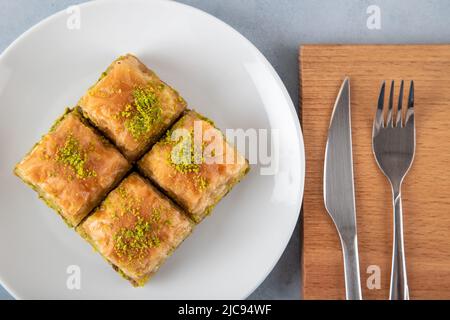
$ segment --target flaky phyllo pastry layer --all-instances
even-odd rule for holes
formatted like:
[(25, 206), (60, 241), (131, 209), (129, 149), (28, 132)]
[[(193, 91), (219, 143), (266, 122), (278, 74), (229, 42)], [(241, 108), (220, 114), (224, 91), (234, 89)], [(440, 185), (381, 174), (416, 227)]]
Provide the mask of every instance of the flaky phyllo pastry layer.
[(105, 259), (113, 265), (116, 270), (135, 285), (143, 285), (173, 251), (192, 231), (193, 224), (188, 217), (165, 196), (138, 174), (132, 172), (116, 189), (112, 191), (98, 208), (76, 229)]
[(127, 158), (133, 161), (140, 157), (169, 127), (180, 115), (186, 109), (186, 102), (176, 91), (159, 79), (157, 75), (143, 64), (135, 57), (131, 55), (126, 55), (113, 62), (98, 80), (79, 101), (79, 106), (82, 110), (84, 115), (94, 123), (105, 135), (111, 139)]
[[(214, 138), (215, 144), (221, 148), (212, 148), (208, 158), (204, 150), (199, 150), (200, 161), (196, 161), (194, 151), (189, 155), (190, 161), (177, 161), (173, 153), (174, 149), (179, 147), (181, 142), (177, 140), (173, 141), (170, 134), (160, 141), (140, 160), (138, 165), (142, 172), (162, 188), (179, 204), (187, 211), (195, 222), (200, 222), (213, 208), (221, 199), (247, 173), (249, 168), (248, 161), (238, 153), (236, 149), (227, 143), (222, 133), (215, 127), (213, 122), (194, 111), (189, 111), (173, 126), (172, 131), (178, 130), (189, 134), (188, 138), (194, 135), (194, 126), (197, 125), (203, 134), (201, 141), (203, 147), (207, 148)], [(193, 150), (194, 138), (191, 137), (191, 149)], [(227, 162), (227, 158), (232, 160)]]
[(47, 204), (58, 212), (70, 226), (76, 226), (106, 195), (123, 177), (130, 168), (130, 164), (114, 146), (101, 136), (91, 127), (86, 122), (77, 111), (67, 111), (55, 124), (48, 134), (44, 136), (15, 168), (15, 172), (21, 179), (32, 187)]

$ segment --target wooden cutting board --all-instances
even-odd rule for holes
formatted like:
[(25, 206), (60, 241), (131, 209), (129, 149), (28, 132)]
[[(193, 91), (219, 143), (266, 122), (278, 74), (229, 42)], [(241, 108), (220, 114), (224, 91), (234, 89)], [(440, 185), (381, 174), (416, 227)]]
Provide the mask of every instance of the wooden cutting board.
[[(371, 131), (381, 80), (396, 80), (398, 89), (400, 79), (415, 80), (416, 141), (416, 153), (413, 165), (403, 185), (404, 228), (410, 295), (412, 299), (450, 299), (450, 45), (307, 45), (300, 48), (300, 82), (302, 123), (306, 152), (306, 178), (303, 210), (304, 228), (303, 261), (304, 283), (304, 298), (309, 299), (344, 299), (343, 264), (341, 250), (336, 230), (324, 208), (322, 189), (324, 151), (332, 107), (343, 78), (347, 75), (351, 80), (352, 128), (355, 184), (361, 279), (364, 299), (388, 299), (392, 245), (392, 219), (391, 192), (387, 181), (375, 163), (371, 148)], [(373, 277), (369, 278), (378, 267), (380, 271), (380, 289), (377, 289)], [(368, 279), (373, 289), (367, 288)]]

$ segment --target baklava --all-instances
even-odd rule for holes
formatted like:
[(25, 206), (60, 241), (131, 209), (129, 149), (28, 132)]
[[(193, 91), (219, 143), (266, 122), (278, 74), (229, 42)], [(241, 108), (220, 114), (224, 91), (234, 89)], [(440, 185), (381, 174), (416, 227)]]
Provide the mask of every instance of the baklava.
[(84, 115), (110, 139), (122, 152), (129, 160), (133, 161), (139, 158), (176, 120), (186, 108), (186, 102), (174, 89), (159, 79), (157, 75), (138, 60), (135, 56), (129, 54), (119, 58), (111, 64), (98, 80), (80, 100), (78, 104)]
[(96, 132), (77, 111), (66, 110), (65, 114), (54, 124), (49, 133), (42, 138), (15, 168), (14, 172), (26, 183), (31, 186), (48, 205), (60, 214), (70, 227), (77, 226), (86, 215), (103, 200), (104, 196), (122, 179), (131, 166), (122, 154), (107, 140)]
[(84, 221), (80, 225), (77, 230), (113, 267), (117, 271), (134, 285), (139, 286), (144, 285), (149, 278), (153, 275), (172, 252), (191, 232), (194, 224), (183, 211), (162, 194), (144, 178), (133, 172), (122, 181), (120, 185), (112, 191), (97, 209)]
[(213, 122), (194, 111), (188, 111), (167, 133), (138, 163), (140, 170), (153, 181), (186, 210), (195, 222), (200, 222), (213, 208), (249, 170), (248, 162), (236, 149), (228, 143), (223, 135), (215, 126)]

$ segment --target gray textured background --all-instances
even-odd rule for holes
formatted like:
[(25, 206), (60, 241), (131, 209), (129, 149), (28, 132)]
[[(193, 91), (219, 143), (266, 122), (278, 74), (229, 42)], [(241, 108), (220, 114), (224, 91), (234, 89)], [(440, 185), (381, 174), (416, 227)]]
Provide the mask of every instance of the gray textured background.
[[(450, 1), (446, 0), (280, 0), (178, 0), (201, 9), (228, 23), (255, 44), (272, 64), (284, 82), (294, 102), (298, 106), (298, 75), (297, 52), (299, 44), (316, 43), (450, 43)], [(46, 17), (71, 5), (85, 2), (80, 0), (0, 0), (0, 52), (4, 50), (13, 40), (30, 27)], [(259, 288), (251, 295), (249, 299), (298, 299), (300, 295), (300, 231), (298, 225), (288, 246), (275, 268)], [(369, 30), (366, 26), (367, 17), (366, 10), (368, 6), (375, 4), (381, 8), (381, 30)], [(7, 299), (11, 297), (0, 287), (0, 298)]]

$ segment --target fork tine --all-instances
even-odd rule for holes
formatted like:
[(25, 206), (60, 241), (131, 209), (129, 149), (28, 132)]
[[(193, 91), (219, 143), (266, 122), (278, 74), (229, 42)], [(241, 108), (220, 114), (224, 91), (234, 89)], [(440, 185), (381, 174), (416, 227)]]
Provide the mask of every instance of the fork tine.
[(408, 103), (406, 115), (405, 120), (405, 126), (408, 125), (414, 125), (414, 81), (411, 81), (409, 92)]
[(374, 131), (379, 129), (379, 128), (384, 126), (384, 120), (383, 111), (384, 107), (385, 87), (385, 81), (383, 81), (380, 90), (378, 101), (376, 114), (374, 119), (373, 128)]
[(392, 79), (391, 85), (389, 97), (388, 108), (386, 123), (386, 127), (393, 127), (393, 108), (394, 90), (394, 82)]
[(402, 125), (402, 110), (403, 94), (404, 82), (402, 79), (399, 91), (398, 104), (396, 119), (395, 126), (397, 127), (401, 127)]

